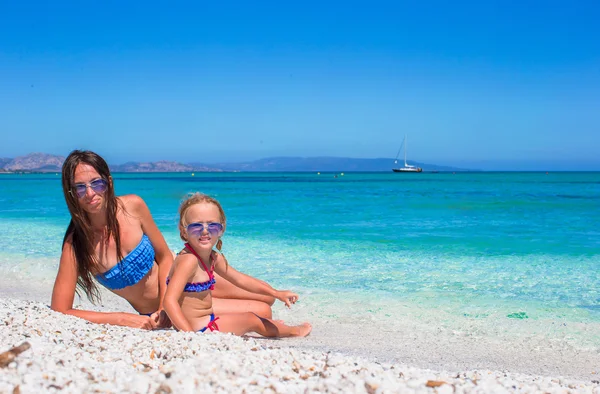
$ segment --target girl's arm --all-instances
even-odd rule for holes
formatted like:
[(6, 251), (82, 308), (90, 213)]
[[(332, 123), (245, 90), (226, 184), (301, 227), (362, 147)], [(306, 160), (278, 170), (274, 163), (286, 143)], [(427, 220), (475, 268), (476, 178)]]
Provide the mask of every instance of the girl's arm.
[(128, 313), (110, 313), (73, 309), (73, 304), (76, 288), (78, 276), (78, 272), (71, 241), (67, 240), (64, 244), (59, 267), (53, 290), (51, 304), (51, 308), (55, 311), (70, 315), (76, 316), (94, 323), (103, 324), (108, 324), (146, 329), (150, 330), (154, 328), (155, 324), (149, 317)]
[[(136, 216), (140, 218), (141, 226), (143, 231), (149, 238), (155, 251), (155, 257), (158, 267), (159, 305), (159, 312), (164, 309), (163, 304), (164, 297), (167, 289), (166, 283), (166, 279), (173, 263), (173, 256), (162, 234), (158, 228), (145, 202), (141, 197), (134, 195), (128, 196), (129, 203), (132, 203)], [(164, 326), (164, 322), (160, 322), (159, 326)]]
[[(249, 300), (258, 301), (272, 306), (276, 299), (272, 296), (262, 295), (264, 294), (253, 293), (243, 289), (235, 285), (215, 272), (214, 274), (216, 281), (214, 288), (211, 292), (213, 300), (216, 298), (228, 299)], [(254, 279), (261, 280), (256, 278)]]
[(185, 316), (179, 303), (179, 299), (183, 293), (186, 283), (194, 277), (197, 267), (197, 259), (192, 255), (179, 255), (175, 260), (174, 267), (164, 299), (164, 308), (176, 329), (183, 331), (193, 331), (192, 326)]
[(240, 272), (236, 270), (230, 265), (226, 266), (225, 261), (221, 254), (217, 254), (214, 268), (217, 273), (235, 285), (247, 291), (274, 297), (285, 303), (288, 308), (298, 300), (298, 295), (288, 290), (279, 291), (270, 286), (267, 282), (262, 281)]

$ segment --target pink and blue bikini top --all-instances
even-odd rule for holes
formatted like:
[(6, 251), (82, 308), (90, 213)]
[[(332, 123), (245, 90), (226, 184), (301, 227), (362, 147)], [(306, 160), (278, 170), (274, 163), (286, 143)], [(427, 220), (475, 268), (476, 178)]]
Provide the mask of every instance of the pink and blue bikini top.
[[(184, 288), (184, 292), (201, 292), (209, 290), (213, 290), (216, 282), (214, 275), (214, 268), (211, 263), (211, 269), (209, 270), (203, 261), (187, 242), (184, 247), (193, 254), (199, 261), (209, 276), (209, 280), (205, 282), (200, 282), (186, 283)], [(168, 285), (171, 278), (167, 278), (166, 284)]]
[(111, 290), (117, 290), (137, 284), (142, 278), (146, 276), (153, 266), (155, 257), (155, 251), (148, 237), (143, 233), (141, 241), (132, 251), (113, 267), (104, 273), (97, 274), (95, 277), (102, 285)]

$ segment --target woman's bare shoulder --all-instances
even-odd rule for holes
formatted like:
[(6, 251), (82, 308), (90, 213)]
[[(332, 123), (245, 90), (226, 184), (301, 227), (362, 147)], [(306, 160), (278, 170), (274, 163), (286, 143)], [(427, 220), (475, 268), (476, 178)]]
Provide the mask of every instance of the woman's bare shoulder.
[(124, 213), (138, 217), (148, 209), (144, 201), (140, 196), (133, 194), (128, 194), (117, 197), (118, 206)]
[(138, 207), (145, 204), (144, 200), (139, 196), (134, 194), (128, 194), (126, 195), (118, 196), (117, 199), (120, 203), (121, 204), (126, 207)]

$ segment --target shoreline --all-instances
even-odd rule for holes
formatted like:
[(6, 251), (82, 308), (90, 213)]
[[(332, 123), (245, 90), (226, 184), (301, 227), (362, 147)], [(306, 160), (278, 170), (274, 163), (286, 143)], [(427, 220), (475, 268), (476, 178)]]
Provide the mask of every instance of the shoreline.
[[(261, 375), (256, 391), (263, 391), (272, 385), (279, 391), (319, 390), (324, 392), (363, 391), (370, 384), (384, 390), (425, 390), (427, 380), (448, 382), (435, 390), (461, 389), (485, 392), (502, 388), (511, 391), (516, 387), (526, 388), (528, 392), (592, 392), (600, 393), (600, 356), (597, 352), (541, 341), (532, 344), (530, 338), (521, 338), (519, 342), (510, 343), (478, 337), (476, 327), (465, 327), (464, 333), (449, 333), (441, 326), (432, 326), (430, 321), (419, 325), (403, 321), (401, 330), (386, 326), (385, 322), (341, 322), (334, 317), (315, 320), (306, 313), (306, 306), (298, 311), (274, 308), (274, 316), (292, 324), (307, 320), (313, 323), (313, 332), (305, 338), (265, 339), (257, 335), (242, 338), (224, 334), (210, 335), (179, 333), (173, 330), (146, 331), (114, 326), (93, 324), (80, 319), (51, 311), (48, 307), (51, 289), (41, 288), (31, 289), (20, 282), (2, 286), (0, 308), (7, 317), (0, 329), (1, 353), (28, 340), (33, 347), (17, 357), (17, 364), (0, 370), (1, 383), (0, 392), (10, 391), (19, 384), (21, 392), (34, 392), (48, 390), (52, 384), (75, 392), (84, 390), (147, 392), (156, 392), (164, 382), (175, 392), (221, 388), (228, 391), (255, 387), (248, 379)], [(94, 306), (76, 296), (76, 305), (90, 309), (110, 311), (133, 311), (125, 301), (107, 292), (103, 292), (103, 306)], [(60, 354), (74, 354), (84, 370), (103, 371), (90, 382), (82, 377), (80, 371), (70, 372), (74, 362), (60, 366)], [(102, 379), (120, 374), (121, 367), (129, 371), (125, 376), (134, 376), (146, 382), (143, 390), (132, 383), (103, 386)], [(233, 381), (232, 386), (222, 386), (207, 376), (215, 373), (225, 367), (223, 380)], [(309, 366), (305, 374), (295, 372), (294, 360), (300, 360)], [(193, 383), (175, 371), (182, 367), (194, 376)], [(160, 361), (149, 358), (152, 351), (170, 355)], [(162, 371), (171, 367), (179, 380), (170, 380)], [(123, 338), (136, 343), (129, 351), (122, 350)], [(135, 360), (130, 356), (133, 348), (146, 350)], [(56, 369), (54, 383), (41, 377)], [(325, 364), (335, 383), (322, 376)], [(67, 377), (77, 378), (74, 388), (67, 384)], [(129, 363), (111, 364), (119, 358), (131, 359)], [(214, 364), (210, 373), (204, 370), (203, 363)], [(255, 364), (263, 365), (265, 370), (247, 367)], [(226, 356), (223, 349), (235, 349)], [(335, 365), (328, 361), (332, 357), (337, 360)], [(248, 375), (242, 380), (242, 369)], [(58, 383), (59, 376), (64, 377), (63, 383)], [(99, 345), (93, 338), (102, 338)], [(319, 370), (319, 376), (310, 375)], [(287, 360), (283, 365), (277, 360)], [(234, 362), (235, 368), (227, 369)]]
[[(525, 320), (504, 320), (503, 326), (497, 330), (490, 330), (487, 322), (478, 320), (463, 320), (458, 330), (456, 324), (449, 325), (441, 310), (424, 312), (425, 316), (414, 316), (411, 310), (396, 309), (393, 317), (386, 319), (369, 316), (350, 322), (340, 317), (337, 309), (354, 307), (354, 304), (327, 303), (316, 294), (311, 297), (303, 297), (303, 304), (288, 309), (277, 301), (273, 307), (273, 317), (284, 321), (289, 324), (299, 324), (308, 320), (313, 326), (311, 334), (305, 338), (281, 338), (274, 341), (281, 344), (292, 340), (293, 346), (311, 351), (325, 352), (332, 351), (378, 363), (400, 363), (423, 369), (440, 370), (456, 370), (485, 369), (544, 376), (556, 376), (589, 382), (600, 379), (600, 353), (597, 346), (591, 347), (567, 341), (574, 330), (594, 331), (600, 334), (600, 324), (579, 326), (555, 322), (537, 322)], [(49, 310), (52, 289), (42, 286), (30, 291), (24, 282), (16, 282), (8, 285), (0, 281), (0, 298), (41, 303)], [(75, 297), (74, 308), (113, 312), (126, 312), (137, 313), (125, 300), (101, 287), (102, 305), (93, 305), (84, 297)], [(365, 309), (386, 308), (385, 304), (369, 304), (362, 300), (361, 307)], [(552, 325), (553, 334), (540, 335), (540, 329), (549, 330)], [(255, 338), (270, 342), (256, 334), (249, 334)]]
[(472, 392), (509, 391), (542, 392), (600, 392), (600, 386), (597, 382), (486, 369), (437, 370), (418, 368), (400, 363), (383, 363), (371, 361), (366, 358), (332, 351), (321, 351), (307, 348), (296, 338), (273, 340), (222, 334), (199, 335), (195, 333), (182, 333), (171, 330), (146, 331), (114, 326), (93, 324), (77, 318), (53, 312), (43, 303), (4, 297), (0, 302), (4, 323), (0, 328), (3, 352), (24, 342), (31, 343), (31, 348), (22, 353), (7, 367), (0, 370), (0, 392), (11, 392), (17, 388), (22, 392), (42, 392), (54, 389), (70, 392), (92, 391), (115, 392), (146, 392), (235, 391), (262, 392), (266, 390), (290, 392), (318, 391), (325, 392), (348, 392), (433, 391), (449, 393), (459, 390)]

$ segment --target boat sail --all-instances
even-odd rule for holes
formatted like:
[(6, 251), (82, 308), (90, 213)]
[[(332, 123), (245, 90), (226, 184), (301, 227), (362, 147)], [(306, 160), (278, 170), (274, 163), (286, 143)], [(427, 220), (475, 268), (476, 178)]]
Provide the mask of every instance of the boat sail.
[(408, 165), (406, 160), (407, 138), (405, 134), (403, 142), (399, 150), (394, 162), (396, 165), (398, 162), (398, 155), (399, 157), (401, 150), (402, 152), (402, 147), (404, 147), (404, 166), (402, 167), (398, 167), (392, 168), (393, 173), (394, 172), (422, 172), (422, 168), (416, 166)]

